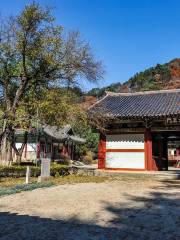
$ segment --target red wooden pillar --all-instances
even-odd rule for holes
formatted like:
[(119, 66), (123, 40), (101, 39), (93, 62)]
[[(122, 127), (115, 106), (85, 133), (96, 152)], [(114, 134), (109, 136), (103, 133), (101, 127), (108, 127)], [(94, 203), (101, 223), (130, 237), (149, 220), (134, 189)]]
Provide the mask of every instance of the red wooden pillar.
[(38, 141), (36, 148), (36, 157), (39, 158), (40, 158), (40, 143)]
[(68, 148), (66, 144), (64, 142), (63, 144), (61, 154), (64, 156), (68, 156)]
[(158, 169), (156, 165), (154, 158), (153, 160), (152, 149), (152, 135), (150, 129), (146, 129), (145, 134), (145, 169), (149, 171), (157, 171)]
[(104, 169), (105, 167), (106, 150), (106, 136), (102, 133), (100, 133), (100, 138), (98, 148), (98, 168), (100, 169)]

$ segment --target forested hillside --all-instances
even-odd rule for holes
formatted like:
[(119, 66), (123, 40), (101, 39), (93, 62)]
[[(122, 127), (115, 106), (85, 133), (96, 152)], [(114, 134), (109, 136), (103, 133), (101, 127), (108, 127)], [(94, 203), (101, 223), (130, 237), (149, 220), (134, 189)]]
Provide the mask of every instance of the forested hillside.
[(130, 92), (143, 91), (154, 90), (167, 89), (180, 88), (180, 58), (176, 58), (178, 59), (174, 59), (168, 63), (164, 64), (158, 64), (154, 67), (149, 68), (141, 72), (137, 73), (127, 81), (124, 83), (117, 82), (119, 83), (112, 84), (106, 87), (100, 88), (94, 88), (88, 92), (88, 95), (99, 97), (103, 95), (105, 91), (120, 92)]

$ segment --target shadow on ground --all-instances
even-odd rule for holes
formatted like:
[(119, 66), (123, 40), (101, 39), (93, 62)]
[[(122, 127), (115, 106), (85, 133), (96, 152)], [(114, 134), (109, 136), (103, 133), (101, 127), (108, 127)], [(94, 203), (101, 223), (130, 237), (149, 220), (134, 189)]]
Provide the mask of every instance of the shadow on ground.
[[(149, 239), (154, 240), (180, 240), (180, 200), (177, 195), (178, 191), (179, 183), (178, 181), (166, 181), (159, 187), (151, 191), (147, 197), (142, 197), (127, 195), (128, 203), (121, 204), (117, 202), (111, 205), (108, 203), (103, 203), (105, 213), (106, 212), (110, 212), (113, 216), (112, 220), (107, 221), (101, 226), (96, 223), (96, 218), (94, 221), (90, 222), (81, 221), (75, 218), (68, 220), (53, 220), (49, 218), (41, 218), (37, 216), (20, 215), (7, 212), (2, 212), (2, 208), (0, 215), (0, 240), (24, 240), (22, 239), (30, 240), (38, 240), (42, 239), (53, 240), (60, 239), (71, 240), (111, 240), (109, 239), (118, 240), (124, 239), (133, 240)], [(169, 192), (163, 190), (172, 189), (174, 190)]]

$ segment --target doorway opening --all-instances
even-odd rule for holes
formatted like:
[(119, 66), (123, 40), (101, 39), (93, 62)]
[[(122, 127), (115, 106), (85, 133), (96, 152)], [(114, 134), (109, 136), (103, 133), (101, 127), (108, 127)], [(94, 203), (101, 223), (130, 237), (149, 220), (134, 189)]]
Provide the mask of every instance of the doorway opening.
[(158, 170), (163, 171), (180, 169), (180, 131), (178, 132), (153, 132), (152, 135), (152, 152), (153, 158), (156, 164)]

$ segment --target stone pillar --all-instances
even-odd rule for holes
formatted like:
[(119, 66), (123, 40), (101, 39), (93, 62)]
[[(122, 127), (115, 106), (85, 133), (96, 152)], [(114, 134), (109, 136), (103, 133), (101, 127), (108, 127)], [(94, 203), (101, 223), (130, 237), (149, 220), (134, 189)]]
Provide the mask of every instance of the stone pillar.
[(29, 184), (30, 180), (30, 176), (31, 172), (30, 170), (30, 166), (27, 166), (26, 173), (26, 178), (25, 183), (28, 184)]

